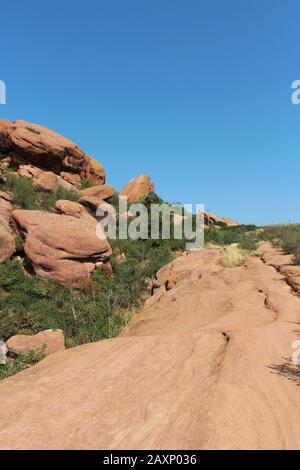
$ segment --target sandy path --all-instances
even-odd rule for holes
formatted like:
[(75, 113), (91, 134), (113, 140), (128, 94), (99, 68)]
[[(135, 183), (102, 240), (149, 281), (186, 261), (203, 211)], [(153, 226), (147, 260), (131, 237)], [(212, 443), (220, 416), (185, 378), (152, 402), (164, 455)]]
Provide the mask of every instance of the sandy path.
[(273, 257), (288, 261), (266, 243), (263, 247), (265, 262), (255, 257), (249, 258), (245, 266), (227, 269), (222, 268), (218, 261), (219, 251), (212, 249), (185, 254), (158, 272), (158, 280), (161, 286), (147, 302), (142, 313), (135, 316), (121, 337), (83, 346), (51, 355), (36, 366), (0, 384), (0, 448), (121, 449), (135, 448), (158, 449), (300, 449), (300, 368), (293, 367), (290, 362), (292, 341), (300, 337), (300, 298), (294, 294), (281, 275), (271, 266)]

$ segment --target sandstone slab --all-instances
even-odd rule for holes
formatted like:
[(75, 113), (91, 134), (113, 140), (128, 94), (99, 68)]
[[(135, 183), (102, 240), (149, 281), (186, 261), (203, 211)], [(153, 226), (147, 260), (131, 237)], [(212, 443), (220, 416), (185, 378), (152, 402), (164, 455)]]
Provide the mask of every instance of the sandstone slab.
[(83, 197), (95, 197), (100, 200), (106, 200), (114, 196), (115, 192), (115, 190), (113, 186), (109, 185), (96, 185), (98, 186), (93, 186), (88, 188), (82, 189), (79, 194)]
[[(181, 256), (157, 276), (161, 284), (160, 295), (155, 295), (135, 317), (123, 336), (57, 352), (50, 355), (33, 367), (0, 383), (0, 449), (7, 449), (188, 449), (300, 449), (300, 425), (299, 374), (288, 359), (294, 350), (290, 347), (297, 338), (296, 332), (299, 321), (299, 298), (293, 295), (282, 279), (282, 275), (256, 257), (250, 257), (244, 266), (224, 270), (219, 262), (218, 249), (204, 249)], [(174, 281), (166, 288), (166, 281), (171, 277)]]

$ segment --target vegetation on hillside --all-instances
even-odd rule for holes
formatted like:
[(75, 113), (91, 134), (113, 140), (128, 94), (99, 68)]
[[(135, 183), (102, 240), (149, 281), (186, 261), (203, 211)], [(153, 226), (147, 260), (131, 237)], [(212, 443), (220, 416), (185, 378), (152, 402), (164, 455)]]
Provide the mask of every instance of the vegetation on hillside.
[[(5, 340), (16, 334), (33, 334), (46, 329), (64, 329), (67, 347), (116, 336), (128, 321), (133, 310), (139, 308), (150, 289), (157, 270), (172, 259), (175, 251), (179, 249), (178, 240), (110, 240), (113, 250), (111, 261), (114, 275), (106, 280), (101, 272), (95, 272), (82, 290), (59, 285), (53, 281), (40, 279), (27, 273), (22, 263), (23, 247), (21, 238), (17, 237), (17, 255), (0, 266), (0, 310), (1, 314), (0, 331), (0, 339)], [(12, 192), (16, 206), (28, 209), (50, 209), (60, 196), (56, 194), (45, 203), (44, 195), (33, 187), (30, 180), (8, 177), (5, 185), (1, 188)], [(6, 366), (1, 366), (1, 379), (27, 367), (32, 356), (32, 362), (36, 362), (36, 355), (31, 355), (14, 360), (10, 360)], [(122, 254), (122, 261), (118, 260)]]
[(286, 254), (293, 254), (293, 263), (300, 266), (300, 224), (290, 224), (288, 225), (281, 225), (265, 227), (260, 231), (259, 236), (260, 240), (267, 240), (271, 242), (276, 246), (280, 247)]
[(210, 243), (223, 246), (224, 245), (229, 245), (233, 243), (237, 243), (244, 249), (251, 251), (256, 249), (256, 233), (257, 227), (254, 225), (239, 225), (235, 226), (221, 226), (213, 226), (205, 230), (205, 240), (206, 244)]
[(58, 199), (65, 199), (73, 201), (78, 201), (80, 197), (75, 191), (69, 190), (59, 186), (58, 190), (54, 193), (50, 193), (41, 191), (34, 187), (31, 179), (19, 177), (13, 174), (8, 174), (5, 182), (0, 185), (0, 191), (10, 191), (13, 195), (13, 200), (16, 207), (29, 210), (50, 210)]
[[(186, 240), (176, 240), (171, 229), (171, 240), (158, 239), (118, 240), (109, 240), (114, 251), (111, 260), (113, 271), (112, 279), (105, 279), (101, 272), (95, 272), (83, 289), (75, 289), (59, 285), (53, 281), (40, 279), (27, 273), (22, 263), (23, 249), (21, 237), (17, 237), (17, 255), (0, 266), (0, 310), (1, 314), (0, 331), (0, 339), (5, 340), (16, 334), (34, 334), (46, 329), (64, 329), (67, 347), (116, 336), (128, 321), (133, 310), (138, 309), (150, 292), (157, 270), (171, 260), (177, 254), (184, 250)], [(10, 175), (0, 189), (12, 191), (15, 206), (30, 209), (50, 210), (59, 198), (77, 200), (77, 194), (61, 189), (54, 195), (43, 193), (35, 189), (30, 180)], [(256, 226), (247, 226), (227, 227), (223, 226), (218, 228), (209, 228), (205, 233), (207, 242), (225, 246), (234, 243), (239, 243), (243, 249), (251, 249), (255, 247), (254, 238)], [(8, 365), (1, 367), (0, 378), (4, 378), (25, 368), (38, 360), (37, 354), (34, 354), (8, 361)], [(150, 209), (151, 204), (164, 202), (154, 193), (150, 193), (142, 202)], [(115, 195), (109, 202), (118, 209), (118, 199)], [(149, 210), (149, 230), (151, 219)]]

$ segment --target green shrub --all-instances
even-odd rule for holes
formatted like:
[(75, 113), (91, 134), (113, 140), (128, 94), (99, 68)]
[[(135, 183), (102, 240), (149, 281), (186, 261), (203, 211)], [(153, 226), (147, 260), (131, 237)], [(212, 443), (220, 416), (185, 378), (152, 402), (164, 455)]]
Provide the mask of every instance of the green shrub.
[(0, 365), (0, 381), (22, 371), (36, 364), (45, 357), (44, 353), (39, 350), (33, 350), (27, 353), (19, 355), (16, 359), (8, 358), (6, 365)]
[(249, 232), (239, 236), (238, 241), (239, 247), (244, 250), (251, 252), (253, 252), (257, 250), (257, 234), (254, 232)]
[(35, 209), (44, 210), (48, 210), (52, 209), (57, 201), (62, 199), (71, 201), (76, 202), (80, 199), (80, 195), (76, 191), (70, 190), (60, 186), (55, 193), (46, 193), (38, 192), (38, 200)]
[(17, 236), (15, 239), (15, 243), (16, 251), (17, 254), (23, 254), (24, 249), (23, 244), (23, 240), (21, 236)]
[(94, 185), (91, 181), (87, 179), (88, 180), (83, 181), (81, 184), (80, 190), (81, 189), (86, 189), (94, 186)]
[(5, 183), (1, 184), (1, 189), (12, 192), (15, 205), (20, 208), (30, 210), (50, 210), (54, 205), (57, 200), (62, 199), (70, 200), (75, 202), (79, 200), (80, 196), (76, 191), (70, 190), (60, 186), (56, 192), (54, 193), (43, 192), (34, 187), (31, 179), (20, 177), (13, 174), (9, 174), (6, 179)]
[(228, 226), (224, 227), (222, 226), (218, 228), (213, 226), (205, 230), (205, 242), (220, 245), (229, 245), (233, 243), (247, 243), (251, 236), (253, 241), (255, 240), (257, 227), (251, 224), (252, 225), (248, 225)]
[(293, 262), (300, 265), (300, 224), (290, 224), (288, 225), (282, 225), (266, 227), (261, 230), (259, 234), (259, 239), (270, 241), (274, 245), (280, 248), (287, 254), (293, 254)]
[(37, 204), (38, 194), (34, 187), (33, 187), (31, 179), (17, 177), (17, 175), (9, 174), (6, 179), (5, 183), (2, 185), (4, 189), (12, 192), (15, 205), (21, 208), (26, 209), (31, 209), (35, 208), (36, 204)]

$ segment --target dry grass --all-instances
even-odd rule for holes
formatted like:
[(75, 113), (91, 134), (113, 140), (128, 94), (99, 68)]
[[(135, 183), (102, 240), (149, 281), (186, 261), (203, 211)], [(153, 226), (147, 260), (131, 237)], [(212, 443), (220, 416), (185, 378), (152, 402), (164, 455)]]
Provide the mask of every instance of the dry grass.
[(238, 244), (231, 244), (231, 245), (224, 247), (221, 252), (221, 257), (220, 261), (222, 265), (223, 266), (227, 268), (238, 266), (240, 266), (244, 264), (246, 259), (246, 252), (240, 248), (239, 248)]

